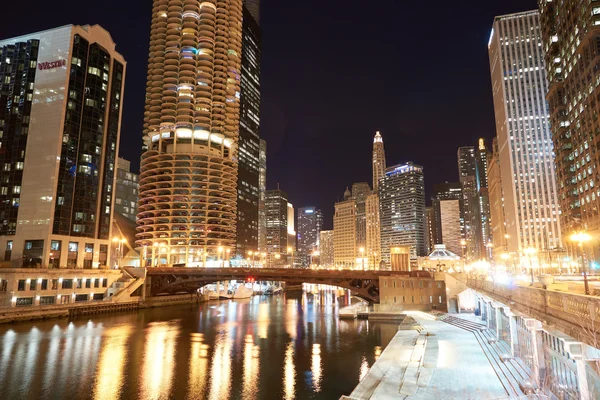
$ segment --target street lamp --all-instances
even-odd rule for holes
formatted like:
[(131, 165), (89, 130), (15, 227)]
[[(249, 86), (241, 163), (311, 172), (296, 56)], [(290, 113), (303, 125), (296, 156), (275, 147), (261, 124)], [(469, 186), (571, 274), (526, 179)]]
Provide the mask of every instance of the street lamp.
[(571, 235), (570, 239), (575, 242), (578, 242), (580, 251), (581, 261), (581, 265), (584, 278), (584, 286), (585, 294), (589, 296), (589, 287), (587, 277), (587, 268), (586, 263), (584, 258), (583, 243), (588, 242), (592, 239), (591, 235), (583, 231), (579, 231), (581, 232), (576, 232)]
[(531, 284), (535, 283), (534, 282), (533, 266), (532, 261), (532, 256), (538, 251), (534, 248), (531, 247), (524, 249), (524, 253), (528, 255), (529, 262), (530, 266)]

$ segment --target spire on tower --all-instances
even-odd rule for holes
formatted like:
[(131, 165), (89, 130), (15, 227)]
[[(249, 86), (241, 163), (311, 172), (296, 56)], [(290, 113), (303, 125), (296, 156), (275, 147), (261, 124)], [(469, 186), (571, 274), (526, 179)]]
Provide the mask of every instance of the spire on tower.
[(381, 136), (379, 131), (377, 131), (375, 136), (374, 139), (374, 143), (378, 143), (379, 142), (383, 143), (383, 141), (382, 136)]

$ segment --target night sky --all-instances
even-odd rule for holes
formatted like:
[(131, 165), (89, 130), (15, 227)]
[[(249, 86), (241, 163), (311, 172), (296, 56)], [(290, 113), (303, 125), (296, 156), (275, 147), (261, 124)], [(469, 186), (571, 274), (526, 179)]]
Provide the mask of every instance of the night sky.
[[(427, 193), (434, 183), (457, 179), (456, 148), (462, 145), (475, 145), (478, 137), (486, 138), (489, 146), (495, 130), (487, 50), (487, 45), (494, 16), (537, 8), (537, 0), (511, 0), (429, 1), (389, 0), (363, 1), (306, 0), (302, 1), (262, 0), (260, 24), (263, 32), (261, 134), (268, 142), (268, 188), (276, 188), (278, 182), (295, 207), (316, 206), (325, 211), (325, 228), (331, 228), (334, 203), (353, 182), (371, 181), (371, 160), (372, 138), (377, 129), (383, 134), (388, 165), (411, 161), (424, 166)], [(63, 0), (58, 2), (31, 0), (6, 2), (2, 8), (1, 39), (69, 24), (100, 24), (109, 31), (128, 64), (121, 136), (121, 155), (130, 160), (137, 171), (140, 156), (146, 72), (152, 0), (105, 0), (98, 2)]]

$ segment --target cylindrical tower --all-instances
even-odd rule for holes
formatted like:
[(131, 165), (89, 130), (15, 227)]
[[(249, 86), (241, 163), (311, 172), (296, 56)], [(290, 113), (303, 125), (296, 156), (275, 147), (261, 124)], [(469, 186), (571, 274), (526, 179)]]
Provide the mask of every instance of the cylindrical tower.
[(206, 266), (209, 260), (223, 261), (235, 246), (236, 226), (237, 147), (239, 120), (240, 65), (242, 25), (242, 0), (154, 0), (153, 7), (144, 121), (144, 148), (141, 165), (137, 237), (137, 244), (145, 261), (142, 265), (166, 265), (181, 264)]

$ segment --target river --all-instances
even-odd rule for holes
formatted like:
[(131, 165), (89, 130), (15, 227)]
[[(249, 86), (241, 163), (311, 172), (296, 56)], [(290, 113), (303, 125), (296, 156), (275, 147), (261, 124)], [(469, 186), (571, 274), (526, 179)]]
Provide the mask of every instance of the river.
[(0, 398), (5, 399), (215, 399), (337, 399), (344, 394), (349, 394), (369, 369), (396, 332), (398, 324), (338, 320), (337, 311), (350, 299), (347, 292), (326, 290), (313, 295), (304, 293), (258, 296), (246, 300), (213, 302), (192, 305), (147, 309), (133, 313), (94, 316), (70, 321), (65, 319), (6, 325), (0, 325)]

